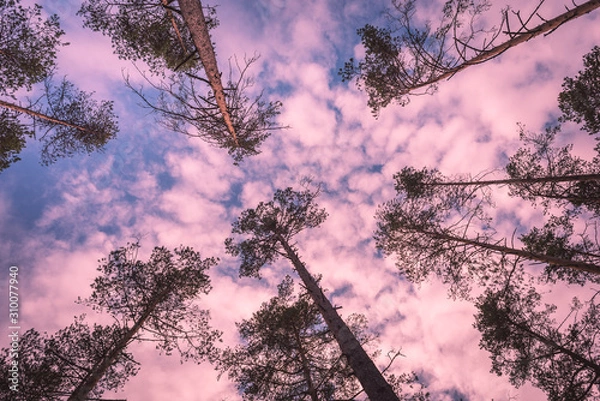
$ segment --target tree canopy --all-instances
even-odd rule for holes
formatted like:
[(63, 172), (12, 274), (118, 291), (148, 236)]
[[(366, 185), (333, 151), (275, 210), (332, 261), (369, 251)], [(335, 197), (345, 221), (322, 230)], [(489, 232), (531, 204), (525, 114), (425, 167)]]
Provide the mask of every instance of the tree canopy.
[[(489, 180), (479, 177), (461, 176), (449, 178), (434, 169), (405, 167), (394, 176), (397, 198), (387, 202), (377, 212), (378, 227), (375, 236), (377, 246), (387, 254), (394, 254), (399, 268), (411, 281), (420, 282), (433, 273), (451, 286), (451, 293), (465, 297), (474, 283), (482, 284), (496, 275), (505, 258), (509, 255), (545, 265), (544, 279), (554, 282), (558, 279), (574, 283), (597, 282), (600, 278), (600, 247), (594, 234), (594, 221), (598, 218), (600, 171), (595, 158), (591, 163), (571, 154), (572, 145), (554, 147), (553, 142), (560, 129), (556, 127), (539, 134), (530, 133), (521, 128), (521, 138), (524, 145), (515, 152), (505, 167), (507, 178)], [(542, 206), (547, 215), (552, 210), (543, 227), (534, 227), (514, 233), (512, 238), (498, 237), (492, 216), (495, 189), (507, 185), (511, 195)], [(514, 246), (516, 233), (522, 246)]]
[(101, 274), (93, 281), (91, 297), (80, 301), (96, 310), (103, 310), (111, 314), (123, 326), (134, 329), (131, 339), (144, 339), (147, 334), (157, 342), (157, 347), (168, 354), (176, 349), (184, 359), (191, 358), (199, 361), (208, 356), (212, 349), (212, 343), (220, 334), (208, 327), (209, 312), (198, 308), (195, 302), (198, 296), (209, 293), (211, 287), (207, 271), (216, 265), (217, 260), (213, 258), (202, 259), (199, 253), (188, 247), (183, 246), (171, 251), (164, 247), (155, 247), (148, 262), (137, 261), (137, 251), (140, 245), (136, 243), (112, 252), (107, 259), (104, 259), (98, 269)]
[[(294, 297), (294, 283), (289, 275), (278, 287), (278, 295), (262, 305), (259, 311), (255, 312), (252, 317), (237, 324), (242, 345), (225, 349), (219, 359), (218, 369), (222, 372), (226, 372), (236, 383), (246, 400), (298, 400), (309, 399), (313, 400), (352, 399), (361, 389), (346, 359), (341, 353), (330, 330), (324, 322), (317, 307), (306, 292)], [(363, 344), (374, 339), (366, 330), (366, 323), (363, 316), (350, 317), (349, 325)]]
[(20, 88), (31, 90), (33, 84), (41, 82), (50, 76), (54, 70), (56, 54), (58, 47), (64, 44), (61, 39), (65, 32), (60, 27), (58, 15), (53, 15), (46, 19), (42, 18), (42, 7), (38, 5), (31, 7), (22, 7), (20, 0), (0, 0), (0, 96), (11, 95)]
[[(157, 349), (168, 355), (176, 351), (183, 360), (201, 361), (215, 354), (214, 342), (220, 338), (221, 333), (209, 326), (209, 312), (199, 308), (196, 302), (198, 297), (209, 292), (211, 288), (207, 271), (217, 263), (215, 258), (202, 259), (199, 253), (188, 247), (181, 247), (171, 251), (163, 247), (155, 247), (148, 262), (137, 261), (138, 243), (111, 252), (107, 258), (102, 260), (98, 269), (100, 275), (93, 280), (91, 297), (78, 302), (91, 306), (93, 310), (108, 312), (115, 322), (110, 325), (86, 324), (83, 316), (76, 318), (74, 323), (52, 335), (42, 334), (33, 329), (27, 331), (19, 340), (18, 359), (11, 356), (11, 349), (4, 349), (0, 355), (1, 376), (8, 380), (11, 374), (9, 367), (17, 360), (19, 387), (15, 401), (86, 401), (99, 398), (104, 392), (121, 389), (126, 381), (140, 369), (128, 348), (135, 342), (152, 341)], [(15, 393), (5, 385), (2, 391), (14, 397)]]
[(590, 162), (572, 154), (573, 145), (569, 144), (559, 148), (553, 144), (558, 135), (568, 135), (558, 126), (548, 127), (543, 133), (532, 133), (521, 127), (520, 132), (520, 137), (525, 146), (520, 147), (510, 158), (505, 170), (511, 179), (525, 181), (522, 185), (510, 185), (511, 194), (541, 205), (547, 210), (551, 204), (569, 208), (573, 212), (585, 210), (591, 212), (596, 216), (600, 216), (600, 147), (596, 148), (597, 154)]
[(289, 187), (284, 190), (276, 190), (272, 201), (259, 203), (256, 208), (244, 210), (241, 215), (233, 224), (232, 233), (251, 236), (240, 241), (230, 237), (225, 242), (228, 253), (241, 257), (240, 275), (259, 277), (259, 271), (265, 264), (272, 264), (280, 255), (288, 259), (299, 276), (337, 342), (343, 355), (348, 359), (349, 364), (368, 397), (372, 399), (396, 401), (401, 400), (390, 383), (376, 366), (346, 322), (342, 319), (317, 282), (300, 259), (295, 245), (291, 243), (296, 235), (305, 229), (318, 227), (327, 217), (325, 210), (319, 208), (315, 201), (321, 188), (296, 191)]
[[(133, 61), (142, 61), (148, 65), (153, 72), (162, 74), (165, 69), (173, 70), (178, 69), (184, 70), (197, 64), (197, 53), (194, 43), (182, 17), (173, 0), (152, 1), (140, 0), (125, 0), (117, 3), (105, 0), (86, 0), (80, 7), (78, 14), (84, 17), (84, 26), (110, 37), (116, 54), (121, 58)], [(210, 8), (207, 13), (207, 27), (212, 28), (218, 25), (214, 9)]]
[(600, 47), (596, 46), (589, 53), (584, 56), (584, 70), (579, 72), (574, 78), (566, 77), (562, 85), (563, 89), (559, 95), (559, 106), (563, 114), (560, 118), (564, 121), (573, 121), (579, 124), (583, 123), (582, 128), (591, 134), (595, 134), (600, 133)]
[(552, 18), (542, 17), (540, 10), (545, 0), (541, 0), (527, 15), (506, 8), (502, 10), (499, 22), (493, 26), (486, 26), (484, 15), (491, 7), (491, 2), (484, 0), (473, 1), (461, 0), (449, 0), (444, 3), (437, 27), (433, 28), (431, 22), (420, 20), (417, 16), (418, 1), (412, 0), (392, 0), (392, 7), (388, 13), (389, 26), (379, 27), (368, 24), (357, 30), (365, 50), (365, 58), (357, 63), (351, 58), (339, 72), (343, 80), (348, 81), (356, 78), (358, 87), (365, 90), (369, 98), (368, 104), (374, 115), (394, 101), (405, 106), (411, 95), (432, 93), (440, 82), (453, 76), (468, 67), (486, 62), (500, 55), (506, 51), (535, 37), (549, 34), (565, 23), (588, 13), (599, 7), (600, 2), (594, 0), (577, 5)]
[(251, 234), (250, 238), (236, 243), (234, 237), (226, 240), (227, 251), (232, 255), (241, 257), (240, 276), (260, 277), (260, 269), (264, 266), (272, 263), (286, 252), (279, 240), (280, 237), (289, 242), (296, 235), (305, 229), (318, 227), (327, 217), (327, 213), (324, 209), (320, 209), (314, 201), (318, 195), (318, 191), (306, 190), (298, 192), (289, 187), (283, 190), (276, 190), (272, 201), (266, 202), (260, 202), (256, 208), (244, 210), (239, 218), (234, 221), (232, 230), (233, 234)]
[(0, 112), (0, 171), (5, 169), (15, 162), (20, 160), (19, 154), (26, 145), (26, 139), (33, 136), (35, 134), (19, 121), (17, 113), (3, 108)]
[(600, 328), (600, 309), (596, 299), (597, 293), (588, 301), (582, 302), (574, 297), (567, 317), (557, 320), (556, 305), (542, 304), (540, 295), (532, 284), (514, 278), (499, 290), (489, 290), (479, 298), (476, 304), (478, 309), (475, 326), (482, 334), (480, 346), (491, 353), (492, 371), (500, 375), (506, 374), (514, 386), (521, 386), (526, 381), (530, 381), (547, 394), (549, 401), (575, 400), (594, 400), (600, 398), (600, 349), (596, 338)]
[(259, 146), (270, 136), (272, 131), (284, 128), (275, 121), (280, 112), (282, 105), (279, 101), (271, 102), (265, 100), (262, 93), (251, 99), (245, 94), (253, 84), (252, 79), (246, 76), (248, 69), (258, 58), (244, 60), (245, 65), (241, 66), (236, 62), (237, 73), (230, 72), (225, 90), (225, 99), (228, 109), (233, 111), (230, 115), (236, 138), (231, 135), (228, 127), (224, 125), (222, 115), (216, 103), (214, 92), (206, 87), (204, 80), (196, 67), (183, 73), (175, 74), (157, 83), (146, 80), (152, 88), (159, 92), (155, 100), (138, 88), (134, 88), (128, 81), (128, 86), (133, 89), (148, 107), (158, 114), (160, 123), (169, 130), (192, 137), (197, 137), (214, 146), (227, 150), (237, 166), (245, 157), (260, 154)]
[[(39, 139), (42, 143), (42, 164), (47, 165), (53, 163), (59, 158), (101, 150), (108, 141), (116, 136), (118, 126), (112, 102), (106, 101), (98, 102), (92, 99), (92, 94), (78, 90), (74, 85), (64, 79), (59, 83), (52, 82), (57, 48), (62, 45), (61, 38), (64, 33), (60, 28), (58, 16), (54, 15), (45, 20), (42, 16), (42, 8), (36, 4), (33, 8), (22, 7), (19, 1), (13, 0), (0, 1), (0, 123), (0, 171), (8, 167), (20, 159), (19, 154), (26, 144), (28, 138)], [(23, 106), (14, 94), (20, 89), (33, 90), (33, 84), (44, 83), (43, 95)], [(23, 121), (27, 117), (33, 122), (28, 124)]]
[[(0, 390), (7, 398), (16, 401), (50, 401), (65, 400), (98, 364), (102, 363), (104, 356), (116, 347), (125, 330), (117, 325), (90, 325), (85, 323), (84, 316), (79, 316), (72, 324), (52, 335), (42, 334), (31, 328), (19, 338), (18, 378), (19, 382), (19, 392), (11, 391), (7, 385)], [(139, 371), (139, 363), (135, 361), (130, 353), (123, 348), (117, 355), (86, 399), (100, 399), (104, 392), (122, 389), (127, 380)], [(9, 349), (3, 349), (0, 358), (1, 373), (5, 383), (10, 383)]]
[[(226, 373), (235, 381), (245, 400), (343, 400), (360, 399), (363, 392), (345, 356), (341, 353), (334, 337), (322, 317), (317, 306), (305, 290), (294, 296), (294, 283), (289, 275), (278, 287), (278, 295), (265, 302), (252, 317), (237, 324), (242, 343), (234, 348), (228, 347), (220, 354), (217, 369), (222, 373)], [(426, 401), (429, 397), (415, 373), (397, 376), (385, 375), (403, 401)], [(370, 350), (373, 358), (381, 351), (374, 349), (378, 336), (369, 331), (364, 315), (354, 314), (347, 317), (348, 325), (362, 346)], [(389, 364), (383, 374), (392, 364), (401, 352), (391, 352)]]
[[(61, 158), (68, 157), (82, 153), (89, 153), (102, 149), (109, 140), (115, 137), (118, 130), (117, 118), (113, 111), (113, 103), (109, 101), (98, 102), (92, 98), (92, 94), (80, 91), (70, 82), (63, 80), (59, 85), (55, 85), (50, 81), (45, 81), (45, 94), (37, 101), (27, 107), (23, 107), (0, 100), (0, 107), (12, 112), (3, 114), (8, 123), (4, 128), (6, 138), (14, 138), (12, 147), (7, 143), (3, 144), (8, 148), (14, 162), (18, 144), (24, 146), (25, 136), (32, 136), (38, 138), (42, 144), (41, 160), (44, 165), (52, 164)], [(25, 126), (18, 118), (19, 114), (30, 118), (33, 122)], [(35, 131), (27, 131), (27, 126), (34, 127)]]
[(209, 30), (217, 26), (215, 8), (206, 8), (197, 0), (150, 2), (146, 0), (128, 0), (117, 4), (106, 0), (91, 0), (84, 3), (78, 13), (84, 17), (85, 26), (111, 37), (115, 51), (120, 57), (134, 61), (143, 60), (153, 73), (162, 76), (162, 80), (157, 83), (150, 79), (146, 80), (159, 94), (155, 101), (140, 90), (127, 83), (142, 99), (145, 105), (157, 112), (165, 126), (173, 131), (200, 138), (212, 145), (226, 149), (237, 166), (245, 157), (260, 153), (259, 147), (272, 131), (285, 128), (275, 121), (282, 105), (279, 101), (268, 102), (264, 99), (262, 90), (258, 95), (249, 96), (249, 90), (253, 83), (247, 75), (248, 68), (258, 57), (253, 57), (245, 61), (245, 65), (240, 67), (235, 58), (235, 68), (230, 65), (229, 78), (224, 86)]

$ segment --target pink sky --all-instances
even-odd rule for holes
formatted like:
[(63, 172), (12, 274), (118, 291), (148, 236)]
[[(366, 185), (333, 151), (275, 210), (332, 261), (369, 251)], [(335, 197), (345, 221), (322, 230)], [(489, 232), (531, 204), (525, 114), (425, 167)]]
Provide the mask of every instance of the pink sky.
[[(272, 100), (281, 99), (284, 106), (279, 122), (292, 128), (274, 133), (262, 146), (262, 153), (234, 167), (227, 153), (198, 140), (163, 130), (123, 86), (123, 68), (142, 83), (132, 65), (113, 56), (109, 39), (81, 28), (82, 22), (75, 14), (79, 1), (39, 0), (47, 10), (59, 13), (71, 45), (60, 50), (57, 71), (100, 98), (114, 100), (122, 132), (103, 154), (76, 157), (45, 168), (39, 167), (34, 144), (23, 155), (23, 160), (3, 173), (0, 182), (0, 259), (5, 266), (17, 262), (21, 273), (22, 332), (31, 327), (52, 332), (72, 323), (73, 316), (88, 311), (90, 319), (106, 319), (73, 302), (79, 296), (88, 296), (98, 260), (141, 235), (141, 259), (147, 256), (155, 245), (191, 245), (205, 257), (221, 257), (221, 262), (210, 274), (214, 290), (200, 302), (211, 310), (213, 326), (224, 332), (223, 344), (234, 345), (237, 341), (235, 322), (248, 317), (277, 292), (276, 286), (291, 269), (284, 261), (264, 269), (262, 281), (237, 278), (237, 261), (224, 253), (223, 240), (230, 235), (231, 224), (241, 211), (271, 198), (275, 189), (298, 185), (308, 175), (325, 188), (318, 202), (330, 215), (321, 228), (302, 233), (297, 239), (303, 260), (313, 274), (323, 274), (322, 282), (345, 317), (355, 312), (366, 314), (371, 328), (380, 331), (382, 351), (401, 348), (405, 356), (393, 365), (396, 372), (415, 370), (427, 379), (434, 400), (453, 400), (454, 391), (471, 401), (507, 400), (542, 401), (545, 395), (527, 385), (515, 390), (505, 377), (491, 375), (489, 356), (478, 348), (479, 334), (472, 326), (475, 309), (470, 303), (449, 300), (444, 286), (435, 281), (416, 287), (401, 279), (391, 258), (377, 257), (372, 237), (377, 206), (394, 196), (392, 175), (405, 166), (437, 168), (447, 175), (499, 170), (519, 145), (517, 122), (537, 132), (558, 115), (557, 98), (563, 78), (582, 69), (582, 56), (600, 41), (599, 11), (569, 23), (547, 37), (534, 39), (483, 65), (472, 67), (441, 84), (436, 95), (413, 98), (408, 107), (389, 106), (374, 120), (366, 104), (368, 98), (352, 84), (341, 84), (336, 72), (347, 58), (362, 54), (355, 28), (380, 21), (386, 1), (309, 0), (305, 1), (259, 0), (250, 3), (221, 0), (217, 9), (220, 25), (212, 34), (221, 68), (226, 68), (229, 56), (262, 55), (253, 68), (256, 90), (264, 89)], [(119, 397), (133, 401), (174, 399), (188, 401), (238, 399), (234, 386), (224, 376), (218, 383), (211, 365), (180, 364), (176, 357), (159, 356), (151, 344), (133, 344), (130, 350), (142, 364), (139, 374), (128, 382)], [(542, 221), (541, 211), (506, 196), (499, 196), (497, 207), (498, 227), (509, 235), (517, 224), (528, 226)], [(576, 152), (589, 159), (594, 141), (584, 133), (560, 140), (575, 143)], [(564, 10), (564, 1), (548, 0), (541, 13), (548, 18)], [(569, 301), (571, 288), (556, 286), (550, 299)], [(7, 273), (0, 280), (5, 289)], [(7, 326), (3, 312), (0, 326)], [(509, 1), (518, 9), (519, 1)], [(0, 346), (8, 344), (5, 335)]]

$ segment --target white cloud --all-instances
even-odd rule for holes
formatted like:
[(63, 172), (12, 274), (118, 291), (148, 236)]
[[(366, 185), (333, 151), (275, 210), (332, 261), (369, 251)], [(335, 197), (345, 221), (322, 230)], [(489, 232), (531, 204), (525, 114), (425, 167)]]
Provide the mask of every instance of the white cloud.
[[(61, 53), (60, 66), (85, 90), (96, 90), (103, 99), (118, 95), (117, 108), (122, 111), (120, 134), (104, 154), (75, 158), (43, 170), (45, 181), (35, 193), (41, 200), (41, 214), (27, 230), (11, 213), (19, 209), (19, 201), (11, 195), (26, 175), (0, 182), (0, 215), (16, 226), (1, 229), (0, 255), (14, 254), (16, 247), (33, 250), (23, 260), (31, 266), (26, 301), (27, 323), (53, 330), (69, 323), (77, 310), (72, 300), (88, 291), (98, 258), (140, 235), (146, 254), (155, 245), (192, 245), (205, 256), (220, 256), (223, 262), (211, 272), (214, 290), (202, 301), (211, 309), (215, 326), (225, 331), (225, 345), (236, 342), (235, 321), (246, 318), (274, 293), (283, 274), (293, 273), (285, 260), (263, 270), (263, 280), (237, 278), (236, 260), (224, 254), (223, 240), (230, 235), (231, 223), (243, 209), (271, 199), (274, 189), (297, 185), (304, 175), (324, 184), (319, 204), (331, 215), (321, 228), (302, 233), (297, 239), (301, 255), (311, 272), (323, 275), (323, 284), (345, 317), (353, 311), (366, 314), (372, 327), (380, 331), (383, 350), (401, 346), (406, 357), (396, 361), (397, 372), (413, 369), (423, 373), (440, 400), (445, 390), (456, 389), (473, 400), (508, 399), (510, 394), (534, 401), (545, 399), (535, 389), (512, 389), (506, 378), (491, 376), (488, 356), (478, 348), (478, 334), (472, 326), (474, 309), (470, 304), (447, 300), (445, 287), (434, 281), (415, 288), (401, 279), (391, 258), (377, 258), (372, 238), (376, 206), (394, 196), (392, 175), (404, 166), (438, 168), (445, 174), (473, 174), (502, 168), (504, 154), (511, 154), (519, 146), (516, 122), (522, 122), (535, 131), (557, 112), (556, 99), (563, 77), (581, 70), (581, 56), (600, 40), (597, 12), (564, 26), (548, 37), (538, 38), (509, 51), (494, 61), (470, 68), (443, 83), (435, 95), (414, 98), (407, 107), (390, 106), (375, 120), (366, 106), (367, 97), (352, 84), (340, 84), (334, 74), (359, 40), (353, 31), (363, 23), (380, 19), (371, 3), (315, 0), (310, 2), (270, 1), (242, 4), (226, 0), (217, 10), (222, 24), (213, 34), (221, 67), (232, 54), (260, 52), (263, 56), (253, 69), (257, 89), (265, 88), (268, 94), (283, 87), (284, 110), (279, 120), (292, 128), (274, 132), (262, 147), (263, 152), (235, 167), (225, 151), (208, 145), (200, 140), (165, 131), (126, 97), (120, 87), (122, 62), (116, 62), (107, 40), (89, 32), (68, 35), (73, 44)], [(132, 401), (168, 397), (189, 400), (235, 398), (234, 389), (225, 378), (215, 384), (215, 374), (209, 365), (178, 364), (177, 358), (160, 357), (148, 346), (135, 347), (143, 366), (140, 374), (126, 386), (125, 396)], [(502, 192), (497, 192), (499, 230), (511, 234), (515, 223), (540, 223), (541, 214)], [(589, 156), (590, 138), (573, 138), (581, 152)], [(557, 290), (554, 300), (566, 301), (566, 291)], [(70, 27), (80, 23), (69, 13)], [(563, 4), (550, 6), (558, 13)]]

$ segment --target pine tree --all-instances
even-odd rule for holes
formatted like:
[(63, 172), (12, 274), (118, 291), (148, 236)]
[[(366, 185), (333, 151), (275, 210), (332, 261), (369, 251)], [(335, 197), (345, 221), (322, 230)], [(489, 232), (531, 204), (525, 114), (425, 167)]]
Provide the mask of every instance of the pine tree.
[[(158, 114), (166, 126), (174, 131), (200, 138), (213, 145), (227, 150), (237, 165), (247, 156), (258, 154), (260, 144), (270, 135), (271, 131), (283, 128), (274, 121), (281, 108), (281, 102), (265, 102), (262, 93), (252, 98), (246, 94), (253, 81), (247, 77), (247, 69), (257, 58), (250, 58), (242, 68), (236, 63), (237, 71), (231, 71), (225, 86), (209, 31), (217, 25), (214, 8), (204, 8), (199, 0), (165, 0), (158, 2), (127, 0), (116, 4), (106, 0), (87, 0), (78, 12), (85, 18), (85, 26), (111, 37), (116, 52), (120, 57), (134, 61), (139, 60), (146, 62), (151, 71), (163, 78), (158, 84), (147, 78), (148, 83), (159, 92), (158, 100), (150, 99), (142, 90), (127, 83), (142, 99), (144, 103)], [(189, 133), (189, 125), (195, 127), (195, 132)]]
[[(541, 35), (548, 35), (564, 24), (582, 16), (600, 7), (600, 1), (592, 0), (576, 5), (559, 15), (549, 18), (541, 16), (540, 10), (545, 0), (540, 1), (534, 9), (525, 16), (519, 11), (503, 10), (499, 23), (491, 27), (484, 27), (481, 23), (482, 17), (492, 3), (485, 1), (450, 0), (444, 3), (438, 28), (432, 29), (430, 22), (419, 22), (416, 17), (418, 1), (412, 0), (392, 0), (393, 7), (388, 13), (391, 18), (390, 27), (378, 27), (368, 24), (357, 30), (366, 52), (364, 60), (357, 62), (351, 58), (339, 72), (343, 79), (348, 81), (356, 78), (358, 86), (367, 92), (369, 99), (368, 103), (374, 115), (393, 101), (406, 106), (411, 95), (432, 93), (440, 82), (450, 78), (469, 67), (494, 59), (510, 49)], [(534, 25), (537, 19), (540, 25)]]
[[(57, 49), (63, 45), (61, 38), (64, 34), (60, 26), (57, 15), (53, 15), (46, 19), (42, 18), (42, 8), (37, 5), (31, 8), (22, 7), (19, 0), (1, 0), (0, 5), (0, 172), (20, 159), (18, 155), (25, 146), (28, 138), (37, 138), (43, 143), (42, 152), (42, 163), (46, 165), (54, 162), (59, 158), (101, 150), (108, 141), (116, 136), (118, 128), (111, 101), (103, 101), (99, 103), (91, 98), (91, 94), (79, 90), (71, 83), (64, 80), (58, 84), (52, 83)], [(44, 94), (36, 100), (24, 105), (15, 98), (15, 93), (21, 89), (32, 91), (34, 84), (45, 83)], [(28, 124), (24, 122), (27, 117), (32, 121)]]
[[(421, 282), (433, 274), (449, 285), (451, 294), (468, 298), (470, 290), (474, 285), (486, 285), (502, 278), (505, 259), (519, 258), (531, 266), (541, 264), (546, 267), (541, 279), (552, 282), (559, 280), (581, 284), (600, 281), (600, 246), (594, 236), (594, 220), (600, 210), (600, 200), (597, 189), (600, 182), (600, 171), (596, 162), (589, 162), (571, 155), (571, 145), (559, 148), (552, 145), (559, 128), (552, 128), (539, 135), (520, 131), (525, 145), (512, 156), (506, 167), (507, 178), (492, 180), (472, 176), (444, 177), (438, 170), (404, 168), (394, 176), (397, 197), (381, 206), (377, 213), (378, 226), (375, 236), (378, 248), (388, 255), (395, 254), (397, 267), (412, 281)], [(551, 208), (562, 213), (549, 216), (543, 227), (521, 228), (519, 238), (521, 245), (515, 245), (516, 229), (512, 238), (500, 237), (490, 216), (494, 203), (494, 191), (500, 186), (507, 186), (511, 195), (543, 206), (546, 216)]]
[[(262, 305), (259, 311), (255, 312), (252, 317), (237, 324), (242, 344), (233, 348), (226, 348), (219, 357), (218, 370), (223, 373), (227, 372), (230, 378), (235, 381), (244, 398), (248, 400), (294, 400), (309, 399), (313, 401), (335, 399), (349, 399), (360, 391), (360, 387), (352, 373), (347, 361), (340, 352), (335, 340), (320, 314), (319, 310), (306, 292), (294, 297), (293, 281), (289, 275), (278, 287), (278, 295)], [(365, 317), (355, 316), (350, 318), (352, 330), (357, 336), (362, 345), (373, 340), (373, 336), (366, 333)]]
[(155, 341), (158, 349), (168, 354), (176, 350), (180, 354), (182, 359), (204, 360), (213, 350), (213, 343), (221, 334), (208, 327), (209, 311), (200, 309), (192, 303), (199, 295), (209, 293), (210, 283), (206, 271), (217, 263), (213, 258), (202, 259), (199, 253), (188, 247), (179, 247), (172, 252), (163, 247), (156, 247), (147, 263), (136, 260), (139, 244), (133, 244), (127, 247), (114, 251), (103, 261), (98, 269), (102, 273), (92, 284), (93, 291), (90, 297), (82, 302), (91, 306), (95, 309), (108, 312), (118, 321), (122, 331), (122, 335), (76, 386), (67, 401), (85, 401), (123, 351), (134, 341)]
[(506, 374), (513, 385), (520, 386), (527, 380), (545, 392), (549, 401), (578, 400), (600, 400), (600, 349), (596, 340), (597, 335), (600, 330), (600, 309), (596, 299), (598, 292), (586, 303), (574, 298), (567, 316), (556, 322), (556, 305), (541, 304), (541, 297), (533, 285), (522, 278), (517, 280), (514, 276), (506, 285), (496, 290), (488, 290), (478, 300), (476, 304), (478, 309), (475, 326), (482, 334), (480, 346), (491, 353), (492, 371), (500, 375)]
[(562, 112), (561, 121), (573, 121), (579, 124), (583, 122), (583, 129), (591, 134), (595, 134), (600, 133), (600, 47), (595, 46), (590, 52), (584, 56), (584, 70), (579, 72), (577, 76), (573, 78), (568, 77), (564, 79), (562, 87), (563, 89), (559, 95), (559, 106)]
[[(55, 401), (67, 399), (74, 389), (104, 358), (117, 344), (125, 331), (116, 324), (105, 326), (94, 324), (91, 328), (84, 320), (84, 316), (79, 316), (72, 324), (52, 335), (42, 334), (31, 328), (19, 338), (18, 355), (13, 358), (11, 354), (12, 349), (4, 349), (0, 357), (1, 375), (5, 384), (0, 391), (1, 398), (6, 400), (21, 401)], [(86, 400), (100, 399), (105, 391), (113, 391), (121, 389), (129, 378), (137, 373), (139, 366), (130, 353), (122, 348)], [(16, 377), (13, 381), (13, 374), (10, 369), (14, 361), (17, 361)]]
[(290, 188), (275, 191), (273, 202), (261, 203), (254, 209), (248, 209), (242, 212), (241, 217), (234, 222), (232, 232), (236, 234), (249, 234), (249, 238), (236, 242), (234, 238), (226, 239), (227, 253), (241, 257), (240, 275), (258, 277), (260, 269), (265, 265), (273, 263), (280, 255), (289, 260), (315, 303), (341, 350), (369, 398), (375, 400), (400, 400), (392, 388), (375, 365), (354, 334), (340, 316), (298, 255), (297, 248), (292, 242), (295, 235), (305, 229), (317, 227), (325, 220), (327, 213), (314, 202), (319, 192), (307, 190), (300, 192), (294, 191)]

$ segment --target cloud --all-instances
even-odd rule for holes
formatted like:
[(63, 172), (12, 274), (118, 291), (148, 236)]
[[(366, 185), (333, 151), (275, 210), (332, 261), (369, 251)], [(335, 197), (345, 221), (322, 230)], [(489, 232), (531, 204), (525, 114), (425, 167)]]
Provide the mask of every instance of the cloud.
[[(155, 245), (191, 245), (205, 257), (218, 256), (222, 262), (210, 272), (213, 290), (199, 302), (211, 310), (214, 326), (224, 331), (224, 346), (237, 343), (235, 322), (248, 317), (276, 292), (276, 286), (285, 274), (295, 274), (284, 259), (262, 270), (263, 279), (238, 278), (238, 261), (224, 253), (223, 240), (231, 234), (231, 223), (242, 210), (270, 200), (276, 188), (296, 187), (305, 175), (323, 186), (318, 202), (330, 214), (323, 226), (297, 236), (299, 252), (311, 272), (322, 275), (322, 285), (343, 314), (364, 313), (372, 328), (381, 333), (381, 349), (401, 348), (406, 357), (397, 360), (394, 370), (398, 373), (413, 369), (425, 377), (436, 400), (450, 399), (453, 390), (471, 400), (508, 399), (510, 394), (534, 401), (545, 399), (537, 390), (512, 388), (505, 377), (491, 375), (488, 355), (478, 348), (479, 335), (472, 326), (474, 309), (470, 304), (448, 300), (444, 286), (434, 280), (416, 288), (399, 275), (392, 258), (384, 258), (373, 248), (374, 214), (378, 205), (394, 197), (392, 175), (405, 166), (437, 168), (447, 175), (495, 171), (494, 177), (519, 145), (516, 122), (522, 122), (535, 131), (558, 114), (556, 99), (563, 77), (581, 70), (581, 58), (600, 38), (597, 12), (562, 27), (547, 37), (534, 39), (485, 64), (469, 68), (440, 85), (436, 95), (415, 97), (407, 107), (390, 106), (375, 120), (367, 107), (367, 97), (352, 84), (341, 84), (335, 72), (352, 53), (359, 40), (354, 30), (368, 22), (381, 21), (384, 2), (321, 0), (307, 2), (265, 1), (244, 3), (225, 1), (216, 9), (222, 24), (212, 33), (222, 69), (230, 56), (259, 52), (263, 56), (252, 69), (256, 90), (264, 89), (270, 100), (281, 99), (285, 105), (278, 121), (291, 128), (275, 132), (264, 144), (260, 155), (249, 158), (236, 168), (226, 153), (199, 140), (166, 131), (122, 88), (121, 67), (130, 68), (128, 63), (115, 59), (107, 39), (81, 29), (72, 11), (61, 11), (68, 22), (68, 40), (74, 43), (60, 53), (59, 68), (86, 90), (96, 90), (100, 98), (114, 98), (120, 115), (121, 132), (104, 153), (64, 160), (49, 168), (39, 168), (31, 157), (3, 173), (0, 182), (0, 213), (4, 223), (0, 229), (0, 260), (17, 257), (27, 283), (23, 288), (25, 324), (53, 331), (68, 324), (82, 310), (72, 302), (87, 292), (99, 258), (119, 246), (140, 237), (144, 258)], [(171, 397), (189, 400), (237, 398), (234, 387), (223, 377), (218, 383), (210, 365), (179, 364), (176, 357), (159, 356), (149, 344), (134, 347), (143, 368), (119, 397), (134, 400)], [(497, 207), (493, 214), (501, 234), (511, 235), (515, 227), (541, 223), (541, 213), (500, 191), (495, 192)], [(593, 139), (576, 133), (564, 139), (576, 141), (576, 149), (587, 157)], [(567, 302), (572, 288), (556, 288), (549, 301)], [(560, 12), (562, 4), (548, 6), (547, 13)]]

